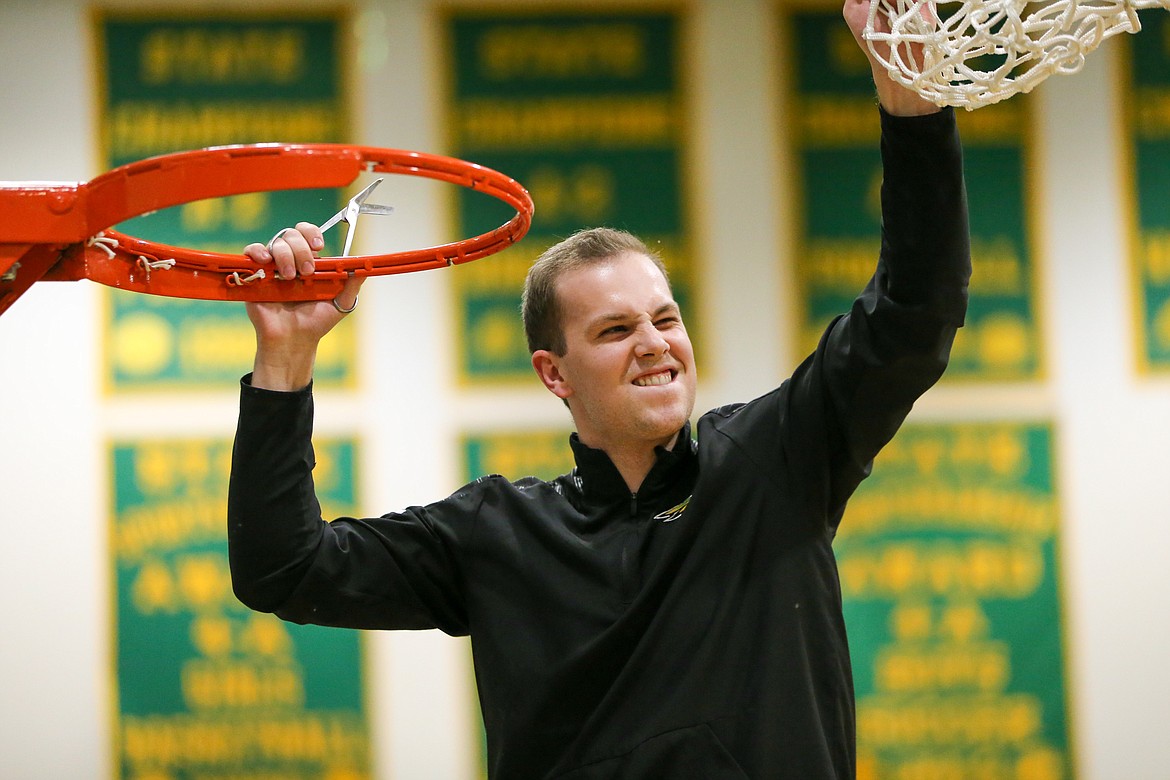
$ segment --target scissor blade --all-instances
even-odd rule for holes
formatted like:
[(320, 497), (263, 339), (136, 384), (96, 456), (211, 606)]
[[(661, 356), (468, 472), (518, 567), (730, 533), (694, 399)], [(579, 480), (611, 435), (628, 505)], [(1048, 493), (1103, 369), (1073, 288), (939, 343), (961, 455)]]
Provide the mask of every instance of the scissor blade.
[(328, 230), (346, 217), (347, 208), (344, 208), (339, 211), (323, 224), (319, 227), (322, 233)]
[(351, 203), (362, 204), (373, 190), (384, 181), (384, 177), (377, 179), (353, 197), (350, 201)]
[(324, 232), (342, 220), (348, 225), (342, 256), (349, 257), (357, 220), (360, 214), (387, 215), (393, 213), (394, 207), (376, 204), (365, 204), (365, 200), (369, 195), (385, 178), (379, 178), (354, 196), (350, 198), (345, 207), (323, 224), (320, 229)]

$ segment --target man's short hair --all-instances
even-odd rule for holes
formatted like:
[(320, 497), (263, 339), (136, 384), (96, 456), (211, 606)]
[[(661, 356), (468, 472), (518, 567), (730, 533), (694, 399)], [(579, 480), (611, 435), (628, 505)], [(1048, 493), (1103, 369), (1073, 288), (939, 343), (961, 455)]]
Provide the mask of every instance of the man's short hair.
[(522, 294), (521, 312), (529, 351), (546, 350), (561, 356), (566, 352), (566, 341), (561, 322), (561, 311), (556, 292), (558, 279), (565, 272), (608, 260), (629, 252), (645, 255), (660, 269), (669, 285), (669, 278), (662, 258), (637, 237), (625, 231), (604, 227), (598, 227), (578, 231), (544, 251), (529, 269)]

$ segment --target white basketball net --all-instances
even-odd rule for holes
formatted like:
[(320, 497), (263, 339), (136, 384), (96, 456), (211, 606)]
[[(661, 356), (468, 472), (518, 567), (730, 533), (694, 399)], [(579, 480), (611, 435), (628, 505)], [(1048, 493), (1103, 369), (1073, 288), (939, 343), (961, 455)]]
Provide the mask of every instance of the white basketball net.
[[(1086, 55), (1111, 36), (1123, 32), (1136, 33), (1142, 28), (1136, 11), (1143, 8), (1170, 7), (1170, 0), (1053, 0), (1049, 3), (1015, 0), (873, 0), (864, 34), (869, 48), (885, 66), (893, 78), (934, 103), (972, 109), (1006, 99), (1019, 92), (1028, 92), (1053, 73), (1072, 74), (1083, 68)], [(940, 21), (940, 6), (959, 6)], [(985, 60), (972, 62), (988, 54)]]

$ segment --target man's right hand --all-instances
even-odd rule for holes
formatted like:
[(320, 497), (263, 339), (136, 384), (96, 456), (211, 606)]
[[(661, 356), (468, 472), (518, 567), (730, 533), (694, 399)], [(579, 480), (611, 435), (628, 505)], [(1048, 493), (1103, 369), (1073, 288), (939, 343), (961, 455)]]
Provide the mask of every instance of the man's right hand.
[[(350, 309), (355, 305), (362, 278), (352, 277), (333, 301), (277, 302), (250, 302), (246, 304), (248, 316), (256, 332), (257, 346), (252, 379), (252, 386), (274, 390), (290, 391), (302, 389), (311, 382), (318, 343), (345, 315), (341, 310)], [(269, 245), (254, 243), (245, 247), (244, 254), (261, 266), (273, 263), (277, 279), (289, 280), (311, 275), (324, 242), (320, 229), (314, 224), (302, 222), (295, 227), (284, 230)]]

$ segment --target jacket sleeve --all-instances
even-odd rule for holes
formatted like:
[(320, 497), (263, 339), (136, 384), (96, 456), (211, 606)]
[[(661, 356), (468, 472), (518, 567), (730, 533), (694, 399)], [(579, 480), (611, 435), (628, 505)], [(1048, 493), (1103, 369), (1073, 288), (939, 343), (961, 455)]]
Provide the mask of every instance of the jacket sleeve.
[(426, 508), (416, 507), (379, 518), (323, 520), (312, 477), (314, 457), (311, 441), (313, 416), (311, 386), (294, 393), (275, 392), (252, 387), (246, 376), (241, 387), (240, 415), (234, 444), (228, 499), (228, 549), (233, 588), (238, 600), (254, 610), (273, 613), (292, 622), (358, 628), (439, 628), (454, 635), (466, 632), (459, 572), (455, 554), (457, 524), (448, 520), (475, 511), (471, 498), (463, 497), (464, 506), (451, 506), (448, 500), (441, 520)]
[(815, 350), (779, 389), (737, 411), (724, 425), (767, 471), (778, 470), (790, 478), (801, 504), (820, 517), (819, 529), (836, 528), (849, 496), (870, 471), (875, 456), (902, 424), (916, 400), (940, 378), (947, 364), (955, 334), (964, 321), (971, 268), (966, 196), (961, 149), (953, 109), (921, 117), (897, 117), (881, 112), (881, 154), (883, 163), (881, 244), (875, 272), (848, 310), (829, 325)]
[(881, 249), (875, 273), (848, 313), (829, 326), (811, 363), (797, 378), (811, 403), (828, 402), (826, 431), (835, 448), (830, 451), (828, 468), (835, 477), (829, 500), (841, 506), (871, 469), (873, 458), (898, 430), (918, 398), (939, 380), (946, 367), (956, 333), (965, 320), (971, 271), (968, 216), (961, 147), (953, 108), (922, 117), (897, 117), (881, 112), (881, 152), (883, 164)]

